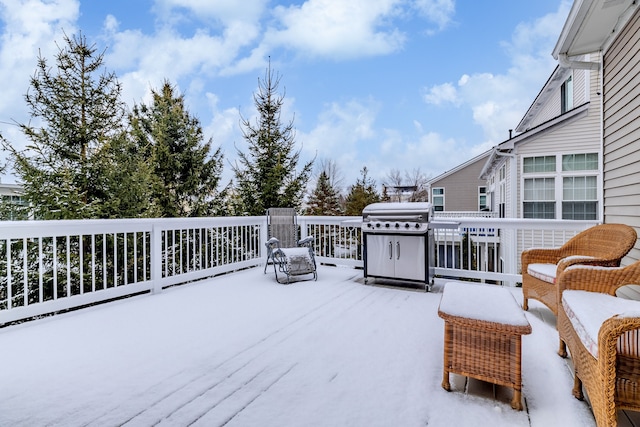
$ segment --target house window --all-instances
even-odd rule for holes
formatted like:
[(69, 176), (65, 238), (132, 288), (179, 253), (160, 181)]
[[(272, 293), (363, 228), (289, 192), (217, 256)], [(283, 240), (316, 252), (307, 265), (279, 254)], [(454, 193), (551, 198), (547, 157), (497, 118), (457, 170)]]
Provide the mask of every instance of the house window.
[[(578, 154), (562, 155), (562, 171), (572, 173), (572, 176), (563, 176), (562, 219), (584, 220), (593, 220), (597, 219), (597, 179), (596, 174), (598, 170), (598, 153), (580, 153)], [(593, 175), (573, 176), (576, 171), (593, 172)]]
[(440, 211), (438, 212), (444, 211), (445, 203), (445, 192), (444, 188), (433, 188), (432, 191), (432, 202), (434, 210), (435, 211)]
[(481, 211), (486, 211), (490, 210), (488, 200), (487, 187), (483, 186), (479, 186), (481, 187), (478, 187), (478, 210)]
[(535, 173), (556, 172), (556, 156), (540, 156), (538, 157), (527, 157), (523, 159), (523, 173)]
[(598, 171), (598, 153), (580, 153), (576, 154), (564, 155), (562, 157), (562, 171)]
[(572, 76), (568, 76), (570, 77), (561, 85), (561, 114), (567, 112), (573, 108), (573, 87)]
[(528, 178), (524, 180), (523, 216), (525, 218), (555, 219), (555, 178)]
[(576, 220), (593, 220), (597, 219), (597, 185), (595, 176), (580, 176), (578, 177), (563, 177), (563, 184), (562, 218)]

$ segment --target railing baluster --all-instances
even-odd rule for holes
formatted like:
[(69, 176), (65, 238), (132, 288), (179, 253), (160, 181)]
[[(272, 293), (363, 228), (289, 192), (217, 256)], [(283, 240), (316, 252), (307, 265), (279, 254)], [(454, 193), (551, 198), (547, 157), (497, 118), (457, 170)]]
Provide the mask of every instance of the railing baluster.
[(8, 309), (13, 309), (13, 289), (12, 282), (13, 284), (12, 275), (12, 264), (11, 249), (12, 243), (11, 239), (7, 239), (6, 253), (7, 265), (7, 287), (8, 305)]
[(23, 285), (24, 289), (23, 300), (23, 306), (27, 307), (28, 303), (28, 296), (29, 292), (28, 281), (28, 254), (27, 239), (25, 238), (22, 240), (23, 244), (23, 268), (22, 266), (23, 272)]
[(43, 268), (43, 250), (42, 237), (37, 237), (38, 243), (38, 279), (39, 297), (38, 301), (43, 303), (44, 299), (43, 278), (44, 273)]
[(84, 294), (84, 280), (83, 275), (84, 269), (83, 271), (84, 263), (84, 255), (83, 236), (81, 233), (78, 237), (79, 259), (79, 280), (80, 294)]
[(71, 237), (68, 233), (65, 237), (66, 243), (66, 292), (65, 297), (67, 298), (71, 296), (71, 252), (70, 237)]

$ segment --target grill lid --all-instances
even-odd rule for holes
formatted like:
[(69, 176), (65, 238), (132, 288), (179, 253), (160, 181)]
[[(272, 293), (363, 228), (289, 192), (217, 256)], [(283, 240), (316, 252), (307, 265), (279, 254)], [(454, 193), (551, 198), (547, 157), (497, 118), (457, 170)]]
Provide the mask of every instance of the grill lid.
[(376, 203), (366, 206), (363, 210), (363, 219), (362, 230), (368, 232), (392, 232), (405, 234), (426, 233), (432, 216), (432, 204), (425, 202), (409, 202), (407, 203)]
[(398, 220), (403, 220), (428, 223), (431, 219), (432, 211), (432, 207), (431, 203), (425, 202), (409, 202), (405, 203), (374, 203), (367, 206), (363, 209), (363, 220), (372, 219), (389, 221)]

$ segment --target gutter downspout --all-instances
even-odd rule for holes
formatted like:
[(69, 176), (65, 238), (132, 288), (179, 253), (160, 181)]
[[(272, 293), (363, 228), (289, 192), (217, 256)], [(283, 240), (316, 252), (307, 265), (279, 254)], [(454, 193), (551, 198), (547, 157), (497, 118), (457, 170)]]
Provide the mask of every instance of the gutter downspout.
[[(495, 149), (496, 156), (507, 157), (513, 160), (509, 166), (509, 174), (510, 176), (509, 181), (511, 181), (511, 208), (509, 214), (506, 218), (515, 218), (513, 214), (513, 209), (515, 208), (517, 213), (517, 209), (518, 197), (517, 199), (518, 192), (513, 190), (515, 184), (516, 191), (518, 187), (518, 170), (516, 162), (516, 155), (509, 151), (502, 151)], [(504, 213), (507, 215), (507, 212)]]
[[(509, 170), (511, 186), (510, 193), (511, 197), (509, 211), (506, 217), (514, 218), (517, 211), (517, 197), (518, 191), (516, 155), (512, 151), (506, 152), (496, 149), (495, 152), (497, 156), (506, 157), (513, 160), (513, 164), (510, 165)], [(503, 254), (506, 263), (505, 270), (511, 272), (518, 272), (518, 250), (512, 250), (507, 254)], [(507, 246), (511, 248), (517, 248), (517, 233), (512, 230), (509, 234), (510, 240)], [(515, 283), (511, 282), (511, 286), (515, 286)]]
[[(601, 194), (602, 198), (599, 197), (599, 205), (598, 214), (600, 221), (604, 223), (604, 161), (603, 157), (604, 149), (604, 101), (602, 95), (603, 91), (599, 87), (595, 89), (598, 96), (599, 94), (600, 118), (600, 139), (599, 162), (599, 184), (602, 191), (598, 193)], [(558, 60), (560, 67), (571, 69), (597, 70), (598, 76), (597, 80), (599, 85), (603, 84), (603, 66), (602, 68), (603, 53), (598, 54), (598, 61), (584, 61), (570, 60), (566, 53), (562, 53), (558, 54)], [(591, 92), (588, 96), (591, 97)]]

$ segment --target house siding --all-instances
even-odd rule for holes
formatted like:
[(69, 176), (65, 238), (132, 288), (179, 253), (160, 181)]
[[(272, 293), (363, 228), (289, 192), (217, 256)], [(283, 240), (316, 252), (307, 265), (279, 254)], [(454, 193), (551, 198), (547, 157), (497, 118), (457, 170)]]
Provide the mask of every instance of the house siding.
[[(573, 70), (567, 77), (572, 76), (573, 82), (573, 106), (576, 107), (589, 101), (590, 97), (591, 89), (596, 81), (598, 74), (596, 71), (591, 73), (587, 70)], [(560, 99), (561, 89), (558, 85), (550, 99), (554, 100), (545, 104), (528, 126), (529, 129), (533, 128), (552, 119), (561, 115), (561, 106)]]
[[(640, 62), (637, 57), (640, 53), (640, 10), (637, 10), (627, 24), (604, 54), (603, 63), (603, 163), (604, 185), (603, 191), (604, 215), (604, 223), (624, 223), (634, 227), (640, 232), (640, 217), (637, 212), (640, 204), (640, 143), (640, 98)], [(623, 261), (625, 265), (640, 259), (640, 247), (637, 242), (635, 247)], [(620, 293), (624, 296), (640, 299), (639, 287), (625, 289)]]
[(558, 102), (550, 102), (545, 105), (530, 125), (529, 128), (533, 128), (539, 125), (560, 115), (561, 110), (561, 106), (559, 100), (560, 94), (558, 89), (554, 93), (553, 97), (554, 101), (557, 97)]
[(479, 201), (478, 194), (478, 187), (487, 185), (485, 181), (479, 178), (481, 172), (487, 157), (486, 155), (455, 172), (436, 180), (430, 181), (430, 188), (445, 188), (445, 211), (478, 211), (478, 205)]

